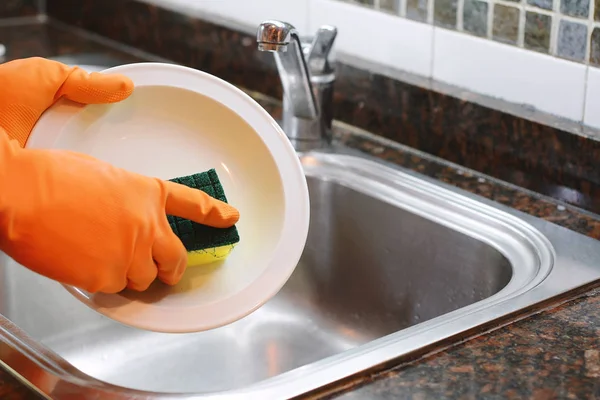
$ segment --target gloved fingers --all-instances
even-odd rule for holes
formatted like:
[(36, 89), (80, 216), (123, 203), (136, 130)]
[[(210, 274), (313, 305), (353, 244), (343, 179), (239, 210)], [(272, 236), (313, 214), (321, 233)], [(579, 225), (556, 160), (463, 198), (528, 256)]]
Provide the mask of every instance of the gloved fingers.
[(235, 224), (239, 219), (239, 211), (235, 208), (228, 204), (212, 197), (200, 190), (191, 188), (184, 185), (169, 181), (163, 182), (167, 194), (166, 203), (166, 214), (176, 216), (194, 221), (198, 223), (219, 228), (226, 228)]
[(130, 267), (127, 273), (127, 288), (136, 291), (145, 291), (152, 283), (156, 279), (158, 271), (157, 267), (152, 258), (151, 250), (146, 248), (138, 248), (135, 252), (134, 258)]
[(24, 147), (34, 126), (43, 112), (62, 96), (74, 101), (85, 104), (95, 104), (112, 103), (124, 100), (131, 95), (134, 89), (134, 83), (124, 75), (116, 74), (89, 73), (78, 67), (71, 67), (60, 62), (39, 57), (32, 57), (7, 62), (0, 65), (0, 88), (3, 96), (0, 100), (0, 124), (12, 138), (17, 139), (21, 147)]
[(100, 160), (88, 154), (77, 152), (72, 152), (74, 151), (70, 152), (74, 157), (77, 157), (85, 160), (90, 161), (98, 162)]
[(185, 271), (187, 263), (187, 252), (182, 242), (172, 231), (165, 216), (153, 246), (153, 257), (158, 267), (158, 278), (165, 283), (169, 285), (174, 285), (179, 282)]
[(91, 293), (101, 292), (111, 294), (118, 293), (126, 288), (128, 282), (125, 274), (119, 274), (119, 276), (114, 276), (114, 275), (107, 279), (106, 277), (99, 280), (99, 282), (106, 282), (99, 287), (98, 285), (98, 280), (92, 283), (93, 287), (87, 288), (82, 288)]
[(4, 129), (0, 126), (0, 148), (4, 148), (9, 149), (12, 151), (10, 152), (14, 152), (18, 149), (22, 147), (21, 146), (18, 140), (8, 135)]
[(62, 96), (73, 101), (85, 104), (96, 104), (113, 103), (121, 101), (127, 98), (132, 94), (134, 87), (133, 82), (126, 76), (119, 74), (106, 74), (95, 72), (89, 74), (84, 70), (78, 67), (73, 67), (62, 85), (57, 91), (54, 99), (56, 100)]
[(68, 154), (73, 157), (88, 161), (96, 162), (97, 163), (101, 162), (102, 163), (107, 163), (95, 157), (88, 154), (75, 151), (67, 150), (60, 150), (63, 154)]

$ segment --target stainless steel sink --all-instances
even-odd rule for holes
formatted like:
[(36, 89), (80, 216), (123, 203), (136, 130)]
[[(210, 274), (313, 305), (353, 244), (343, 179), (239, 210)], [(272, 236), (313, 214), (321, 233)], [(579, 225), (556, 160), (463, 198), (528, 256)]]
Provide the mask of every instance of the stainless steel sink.
[(600, 278), (600, 242), (417, 175), (341, 151), (301, 154), (309, 185), (311, 204), (311, 227), (305, 252), (293, 276), (276, 297), (245, 319), (212, 331), (194, 334), (167, 334), (148, 332), (120, 325), (79, 303), (58, 284), (36, 275), (3, 256), (1, 263), (1, 360), (43, 392), (59, 399), (74, 395), (78, 398), (202, 398), (283, 399), (294, 397), (357, 373)]
[(362, 372), (539, 303), (600, 278), (600, 242), (409, 171), (367, 157), (342, 147), (299, 155), (309, 184), (311, 207), (310, 235), (302, 258), (291, 279), (271, 301), (244, 319), (212, 331), (194, 334), (166, 334), (143, 331), (121, 325), (87, 308), (54, 282), (33, 273), (0, 254), (0, 360), (15, 373), (52, 398), (100, 399), (286, 399), (301, 395)]

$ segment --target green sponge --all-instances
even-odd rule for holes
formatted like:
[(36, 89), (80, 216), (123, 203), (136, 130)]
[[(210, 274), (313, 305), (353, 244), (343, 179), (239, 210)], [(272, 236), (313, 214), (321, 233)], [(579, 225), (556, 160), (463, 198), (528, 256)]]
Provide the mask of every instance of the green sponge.
[[(180, 239), (188, 252), (188, 266), (192, 266), (205, 264), (224, 259), (230, 254), (234, 247), (240, 241), (238, 231), (235, 225), (228, 228), (217, 228), (204, 225), (176, 216), (166, 215), (172, 230)], [(227, 199), (217, 174), (213, 168), (208, 171), (182, 177), (172, 179), (170, 181), (203, 191), (212, 197), (227, 203)]]

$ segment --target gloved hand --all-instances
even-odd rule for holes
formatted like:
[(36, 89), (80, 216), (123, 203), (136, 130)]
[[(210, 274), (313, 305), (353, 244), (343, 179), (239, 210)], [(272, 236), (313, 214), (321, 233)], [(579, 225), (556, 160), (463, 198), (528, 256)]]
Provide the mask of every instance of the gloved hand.
[(114, 103), (126, 99), (133, 91), (133, 82), (127, 77), (117, 74), (103, 74), (95, 72), (89, 74), (78, 67), (71, 67), (55, 61), (37, 57), (33, 57), (0, 64), (0, 128), (4, 128), (10, 137), (16, 139), (23, 148), (33, 127), (43, 112), (63, 96), (70, 100), (86, 104)]
[(157, 277), (169, 285), (179, 281), (186, 267), (187, 253), (182, 243), (169, 226), (166, 213), (216, 227), (230, 227), (238, 221), (239, 213), (235, 208), (211, 197), (201, 191), (171, 182), (144, 176), (121, 169), (87, 155), (61, 150), (23, 149), (0, 130), (0, 249), (22, 265), (46, 277), (93, 292), (116, 293), (127, 287), (139, 291), (145, 290)]

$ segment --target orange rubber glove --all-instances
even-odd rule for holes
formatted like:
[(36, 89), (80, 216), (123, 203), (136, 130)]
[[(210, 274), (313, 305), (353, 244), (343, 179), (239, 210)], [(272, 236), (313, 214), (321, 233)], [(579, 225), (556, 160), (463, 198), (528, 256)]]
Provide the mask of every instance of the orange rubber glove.
[(46, 277), (93, 292), (116, 293), (126, 288), (143, 291), (157, 278), (168, 284), (174, 284), (179, 281), (186, 267), (187, 253), (182, 243), (169, 226), (166, 213), (216, 227), (229, 227), (237, 222), (239, 214), (235, 208), (211, 197), (201, 191), (171, 182), (144, 176), (121, 169), (87, 155), (61, 150), (22, 149), (15, 140), (9, 140), (6, 134), (0, 132), (0, 249), (24, 266)]
[(95, 72), (89, 74), (78, 67), (71, 67), (55, 61), (37, 57), (9, 61), (0, 65), (0, 127), (4, 129), (9, 136), (15, 139), (24, 147), (33, 127), (43, 112), (63, 96), (70, 100), (86, 104), (114, 103), (126, 99), (133, 91), (133, 82), (127, 77), (117, 74), (103, 74)]
[[(145, 290), (156, 277), (168, 284), (176, 284), (184, 272), (187, 255), (181, 242), (171, 231), (166, 218), (167, 213), (217, 227), (229, 227), (238, 221), (240, 215), (235, 208), (212, 198), (197, 190), (128, 172), (85, 155), (66, 151), (22, 149), (40, 115), (62, 96), (84, 104), (113, 103), (127, 98), (133, 92), (133, 82), (124, 76), (116, 74), (87, 73), (78, 67), (70, 67), (55, 61), (34, 57), (0, 64), (0, 249), (23, 265), (49, 278), (93, 292), (117, 292), (127, 287), (136, 290)], [(9, 141), (6, 134), (15, 140)]]

